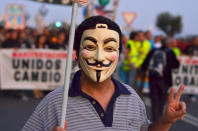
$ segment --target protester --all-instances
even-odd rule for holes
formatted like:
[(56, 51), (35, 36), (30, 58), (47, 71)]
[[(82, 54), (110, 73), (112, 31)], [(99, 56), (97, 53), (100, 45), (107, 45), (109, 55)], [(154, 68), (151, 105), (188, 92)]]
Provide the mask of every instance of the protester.
[(136, 81), (137, 73), (137, 67), (138, 55), (138, 51), (136, 45), (136, 41), (138, 40), (138, 36), (137, 32), (134, 31), (130, 33), (130, 39), (127, 41), (125, 53), (125, 60), (124, 58), (122, 69), (125, 75), (125, 81), (122, 81), (125, 83), (136, 89), (137, 89)]
[(5, 31), (3, 26), (0, 25), (0, 46), (1, 48), (1, 44), (4, 40), (4, 31)]
[[(185, 103), (179, 101), (181, 95), (184, 87), (181, 88), (174, 99), (174, 90), (172, 89), (169, 97), (169, 101), (165, 113), (161, 119), (156, 123), (151, 124), (147, 119), (145, 107), (142, 101), (136, 93), (133, 88), (118, 81), (111, 76), (115, 69), (117, 64), (121, 48), (121, 32), (119, 26), (111, 20), (101, 16), (95, 16), (87, 19), (80, 24), (76, 32), (74, 45), (77, 55), (77, 59), (81, 69), (75, 75), (73, 79), (72, 84), (69, 90), (69, 94), (67, 106), (67, 114), (66, 118), (67, 122), (67, 130), (75, 131), (80, 130), (133, 130), (137, 131), (141, 130), (158, 131), (165, 131), (169, 130), (172, 124), (179, 118), (183, 118), (185, 114)], [(62, 128), (56, 126), (60, 125), (62, 98), (64, 89), (61, 87), (52, 92), (43, 99), (31, 116), (21, 131), (42, 131), (40, 130), (52, 131), (65, 130)]]
[(49, 28), (47, 27), (46, 26), (43, 30), (42, 34), (47, 38), (49, 38), (50, 34)]
[(185, 54), (191, 56), (198, 56), (198, 36), (194, 36), (192, 40), (190, 45), (188, 47), (187, 46), (183, 52)]
[[(113, 75), (114, 75), (114, 77), (124, 82), (125, 84), (126, 82), (126, 76), (124, 71), (123, 70), (123, 62), (125, 58), (125, 54), (123, 53), (121, 53), (119, 56), (119, 60), (116, 70)], [(127, 52), (126, 51), (126, 46), (127, 42), (129, 39), (127, 35), (122, 34), (122, 47), (125, 47), (123, 48), (122, 48), (122, 52)]]
[(35, 43), (35, 41), (38, 35), (38, 31), (37, 33), (36, 29), (30, 29), (30, 31), (27, 35), (27, 39), (31, 46), (31, 48), (35, 47), (33, 46)]
[(177, 57), (179, 57), (181, 55), (181, 51), (177, 46), (177, 40), (173, 38), (172, 37), (171, 46), (170, 44), (171, 48)]
[(62, 49), (60, 50), (66, 50), (66, 33), (63, 31), (59, 31), (57, 35), (56, 41), (52, 42), (50, 42), (49, 47), (52, 49), (60, 49), (58, 50)]
[(37, 37), (33, 48), (44, 49), (48, 49), (48, 45), (46, 43), (46, 36), (42, 34), (38, 35)]
[(20, 48), (24, 49), (28, 49), (32, 47), (31, 46), (29, 42), (26, 38), (26, 34), (24, 30), (20, 30), (18, 36), (18, 40), (20, 47)]
[(139, 86), (138, 83), (135, 84), (138, 86), (136, 86), (138, 89), (137, 88), (138, 92), (138, 93), (142, 99), (143, 96), (142, 93), (144, 86), (145, 79), (146, 77), (145, 72), (142, 71), (141, 68), (142, 65), (149, 52), (151, 49), (151, 45), (148, 40), (145, 39), (144, 33), (143, 31), (139, 31), (138, 34), (138, 40), (136, 41), (136, 45), (135, 43), (138, 53), (138, 59), (136, 63), (137, 71), (136, 83), (138, 80), (139, 77)]
[(152, 50), (148, 55), (144, 62), (142, 66), (142, 70), (144, 71), (148, 70), (149, 74), (149, 78), (150, 94), (152, 106), (152, 120), (155, 121), (159, 119), (162, 115), (163, 111), (168, 95), (167, 93), (169, 88), (172, 86), (172, 69), (178, 68), (179, 66), (179, 62), (176, 57), (173, 51), (169, 48), (168, 49), (168, 44), (172, 43), (170, 38), (165, 38), (163, 39), (162, 40), (162, 46), (161, 48)]
[[(46, 43), (46, 36), (42, 34), (40, 35), (38, 35), (36, 40), (35, 43), (34, 47), (38, 49), (47, 49), (48, 47), (48, 45)], [(34, 91), (33, 89), (33, 93), (35, 97), (35, 98), (39, 99), (43, 98), (44, 95), (42, 91), (40, 90), (35, 89)]]
[(20, 45), (18, 41), (18, 34), (16, 30), (10, 29), (9, 31), (8, 29), (7, 39), (5, 39), (4, 43), (3, 41), (1, 47), (4, 48), (15, 48), (16, 49), (20, 47)]
[(155, 43), (154, 43), (151, 31), (150, 32), (149, 30), (144, 33), (146, 39), (150, 42), (151, 48), (151, 50), (155, 48)]
[(154, 40), (155, 46), (155, 48), (160, 48), (161, 46), (161, 38), (162, 40), (161, 36), (157, 35), (159, 36), (155, 36)]

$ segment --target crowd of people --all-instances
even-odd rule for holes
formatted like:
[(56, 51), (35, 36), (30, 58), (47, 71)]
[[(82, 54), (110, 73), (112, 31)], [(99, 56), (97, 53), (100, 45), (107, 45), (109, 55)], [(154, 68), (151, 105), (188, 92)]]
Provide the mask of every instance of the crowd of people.
[[(194, 36), (187, 40), (181, 39), (177, 39), (172, 37), (168, 37), (164, 35), (158, 35), (153, 37), (151, 32), (149, 31), (132, 31), (129, 36), (130, 37), (123, 36), (123, 48), (124, 46), (123, 51), (124, 57), (121, 58), (121, 63), (122, 63), (119, 74), (121, 77), (122, 81), (136, 88), (136, 89), (139, 88), (140, 96), (144, 85), (145, 73), (142, 72), (142, 66), (145, 61), (146, 58), (151, 51), (155, 49), (159, 49), (164, 47), (165, 46), (173, 51), (174, 54), (177, 58), (182, 55), (193, 56), (198, 56), (197, 54), (198, 48), (198, 36)], [(138, 87), (137, 79), (140, 79), (141, 83)], [(166, 44), (164, 43), (163, 39), (168, 39)]]
[[(6, 29), (2, 26), (1, 28), (0, 26), (0, 48), (5, 49), (11, 48), (16, 49), (47, 49), (62, 50), (66, 50), (67, 46), (68, 36), (68, 30), (64, 28), (52, 29), (48, 29), (50, 28), (46, 27), (40, 32), (33, 28), (25, 28), (24, 30)], [(46, 94), (48, 93), (44, 92), (44, 94), (42, 91), (38, 90), (34, 90), (33, 93), (35, 97), (35, 98), (40, 99)], [(22, 98), (22, 100), (28, 100), (28, 98), (25, 92), (23, 91), (19, 91), (20, 92), (16, 93), (16, 96)]]
[(56, 50), (60, 49), (65, 50), (67, 46), (68, 36), (68, 30), (63, 28), (57, 29), (50, 29), (47, 27), (44, 28), (42, 32), (40, 32), (33, 28), (26, 28), (23, 30), (5, 29), (4, 27), (0, 27), (0, 47), (3, 48), (9, 48), (32, 49), (37, 48), (52, 49), (56, 49)]
[[(149, 85), (150, 95), (152, 107), (152, 118), (154, 122), (161, 117), (167, 98), (168, 94), (167, 93), (173, 84), (172, 83), (172, 69), (178, 69), (180, 64), (178, 57), (182, 55), (194, 56), (198, 56), (197, 54), (198, 48), (198, 36), (194, 36), (188, 43), (186, 43), (173, 37), (163, 36), (162, 35), (153, 37), (151, 31), (132, 31), (130, 34), (128, 39), (124, 38), (123, 43), (125, 48), (123, 49), (124, 57), (121, 61), (121, 65), (119, 71), (120, 76), (122, 81), (134, 88), (143, 99), (142, 93), (145, 81), (145, 77), (148, 76), (149, 80), (148, 79)], [(191, 101), (194, 102), (196, 101), (196, 97), (192, 95), (189, 95)]]

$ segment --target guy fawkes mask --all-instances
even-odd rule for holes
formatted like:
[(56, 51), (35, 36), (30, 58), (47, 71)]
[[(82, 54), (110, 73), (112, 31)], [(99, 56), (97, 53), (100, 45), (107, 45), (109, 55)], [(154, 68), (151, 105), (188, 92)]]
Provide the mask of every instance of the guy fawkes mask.
[(113, 72), (114, 72), (118, 62), (119, 54), (119, 35), (116, 31), (108, 29), (108, 26), (105, 24), (96, 24), (96, 27), (93, 29), (89, 29), (84, 31), (81, 38), (79, 55), (80, 61), (80, 65), (82, 69), (89, 78), (95, 82), (102, 82), (111, 76)]

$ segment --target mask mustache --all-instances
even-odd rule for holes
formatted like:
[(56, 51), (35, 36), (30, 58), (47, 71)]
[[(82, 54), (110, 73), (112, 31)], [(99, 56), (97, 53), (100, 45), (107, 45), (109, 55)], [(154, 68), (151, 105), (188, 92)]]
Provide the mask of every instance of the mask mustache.
[(94, 63), (89, 63), (87, 59), (85, 60), (88, 65), (93, 66), (98, 66), (98, 64), (101, 68), (102, 66), (104, 67), (108, 67), (113, 63), (111, 62), (107, 64), (102, 63), (101, 61), (97, 61)]

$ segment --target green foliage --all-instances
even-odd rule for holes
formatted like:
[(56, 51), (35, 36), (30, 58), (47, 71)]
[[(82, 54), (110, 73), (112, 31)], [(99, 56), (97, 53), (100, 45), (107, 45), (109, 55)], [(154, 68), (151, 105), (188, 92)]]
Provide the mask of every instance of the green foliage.
[(180, 33), (182, 30), (182, 17), (180, 16), (174, 16), (167, 12), (163, 13), (162, 13), (158, 15), (156, 24), (159, 29), (160, 29), (169, 36), (171, 36), (171, 37), (175, 35), (176, 33)]

